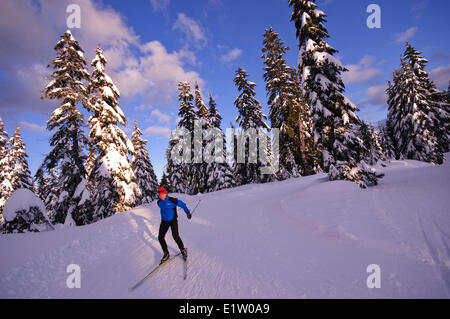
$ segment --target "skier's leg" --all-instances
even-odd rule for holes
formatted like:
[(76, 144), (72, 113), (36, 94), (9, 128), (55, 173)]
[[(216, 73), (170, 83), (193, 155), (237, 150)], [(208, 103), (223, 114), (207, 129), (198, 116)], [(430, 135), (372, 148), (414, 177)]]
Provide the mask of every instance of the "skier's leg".
[(161, 222), (159, 230), (158, 240), (159, 240), (163, 253), (168, 253), (168, 249), (167, 244), (165, 240), (165, 236), (168, 230), (170, 225), (168, 222), (162, 221)]
[(184, 245), (179, 235), (178, 228), (178, 224), (177, 219), (175, 219), (171, 221), (171, 230), (173, 238), (177, 244), (181, 252), (182, 251), (184, 250)]

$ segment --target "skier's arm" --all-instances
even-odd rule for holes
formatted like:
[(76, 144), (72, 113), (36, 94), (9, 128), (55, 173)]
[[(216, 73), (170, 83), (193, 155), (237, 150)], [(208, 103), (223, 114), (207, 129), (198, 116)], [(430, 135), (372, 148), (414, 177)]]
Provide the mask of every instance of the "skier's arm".
[(177, 206), (181, 207), (184, 210), (186, 214), (190, 214), (190, 212), (188, 208), (184, 202), (182, 200), (178, 199)]

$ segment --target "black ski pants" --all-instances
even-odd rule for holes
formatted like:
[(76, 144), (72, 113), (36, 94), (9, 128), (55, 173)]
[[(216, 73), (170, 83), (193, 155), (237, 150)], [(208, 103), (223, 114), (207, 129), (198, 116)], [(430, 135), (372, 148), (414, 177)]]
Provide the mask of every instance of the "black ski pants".
[(171, 232), (173, 238), (177, 244), (180, 251), (184, 249), (184, 245), (179, 235), (178, 228), (178, 222), (176, 218), (174, 218), (174, 219), (170, 221), (166, 221), (162, 220), (160, 225), (158, 239), (162, 248), (163, 252), (167, 254), (168, 250), (167, 244), (165, 240), (165, 236), (169, 228), (171, 228)]

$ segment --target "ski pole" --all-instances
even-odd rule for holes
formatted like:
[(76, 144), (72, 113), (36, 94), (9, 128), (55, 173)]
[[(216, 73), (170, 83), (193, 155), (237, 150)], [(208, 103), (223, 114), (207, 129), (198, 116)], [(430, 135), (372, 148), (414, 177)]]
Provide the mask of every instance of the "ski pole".
[(195, 207), (191, 213), (192, 216), (194, 212), (198, 206), (201, 200), (202, 199), (200, 199)]

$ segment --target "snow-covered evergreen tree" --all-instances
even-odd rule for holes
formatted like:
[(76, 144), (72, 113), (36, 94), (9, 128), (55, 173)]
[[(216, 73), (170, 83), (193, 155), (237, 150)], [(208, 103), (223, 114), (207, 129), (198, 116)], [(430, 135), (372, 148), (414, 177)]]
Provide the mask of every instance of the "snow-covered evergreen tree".
[(380, 123), (379, 122), (378, 127), (379, 133), (378, 133), (381, 149), (382, 147), (383, 159), (383, 160), (390, 161), (388, 160), (395, 159), (395, 150), (386, 126), (385, 126)]
[[(179, 93), (178, 98), (180, 105), (178, 115), (180, 119), (178, 123), (178, 130), (172, 135), (173, 139), (169, 140), (168, 156), (171, 157), (171, 151), (177, 143), (181, 143), (173, 150), (181, 153), (181, 144), (187, 143), (188, 138), (190, 137), (190, 145), (186, 147), (190, 148), (190, 162), (183, 161), (175, 164), (171, 161), (172, 164), (168, 166), (169, 173), (169, 177), (173, 191), (192, 194), (198, 192), (197, 179), (195, 176), (194, 153), (194, 126), (197, 115), (194, 108), (194, 97), (191, 92), (190, 84), (187, 82), (180, 82), (178, 86)], [(185, 134), (189, 134), (190, 136), (184, 136)], [(180, 136), (183, 132), (183, 137)]]
[[(266, 156), (268, 163), (261, 163), (264, 155), (259, 152), (261, 138), (265, 138), (269, 141), (268, 146), (270, 142), (267, 134), (263, 137), (259, 135), (258, 131), (271, 130), (264, 120), (268, 117), (262, 111), (262, 107), (255, 97), (256, 94), (254, 90), (256, 84), (248, 80), (248, 75), (246, 71), (239, 67), (233, 80), (240, 94), (236, 99), (234, 103), (238, 111), (238, 115), (235, 120), (240, 126), (240, 130), (237, 130), (234, 144), (239, 151), (239, 146), (243, 149), (245, 162), (239, 163), (239, 155), (235, 151), (235, 161), (233, 165), (234, 174), (240, 176), (239, 178), (244, 184), (253, 183), (259, 183), (273, 180), (273, 176), (264, 176), (274, 174), (262, 174), (261, 169), (264, 166), (271, 166), (270, 159)], [(251, 146), (249, 134), (253, 134), (258, 137), (256, 145)]]
[(237, 87), (240, 94), (236, 99), (234, 103), (238, 111), (238, 115), (236, 118), (236, 122), (245, 130), (249, 128), (256, 128), (260, 127), (270, 130), (270, 127), (263, 121), (267, 119), (267, 116), (262, 113), (262, 107), (255, 97), (256, 94), (254, 90), (256, 83), (248, 81), (248, 75), (246, 71), (240, 67), (239, 67), (235, 74), (236, 75), (233, 81)]
[(434, 133), (434, 129), (433, 116), (427, 117), (428, 114), (432, 115), (429, 92), (423, 83), (407, 61), (401, 58), (401, 69), (394, 72), (393, 79), (393, 83), (389, 82), (387, 91), (388, 99), (388, 118), (387, 123), (398, 158), (405, 158), (437, 163), (442, 163), (443, 159), (442, 151), (438, 147), (438, 143)]
[(378, 133), (372, 123), (368, 126), (371, 132), (372, 139), (371, 137), (371, 148), (370, 146), (372, 162), (369, 164), (373, 165), (371, 163), (376, 164), (376, 162), (380, 160), (383, 161), (385, 160), (383, 150), (380, 141)]
[[(45, 186), (43, 194), (38, 193), (39, 197), (43, 199), (45, 206), (51, 208), (55, 207), (58, 202), (60, 190), (58, 189), (59, 183), (59, 176), (56, 169), (51, 169), (48, 177), (45, 177)], [(82, 206), (82, 211), (86, 209), (86, 213), (89, 206)], [(91, 212), (87, 212), (86, 216), (91, 216)], [(50, 216), (51, 211), (47, 209)], [(66, 218), (67, 220), (67, 215)]]
[(361, 159), (360, 155), (364, 148), (361, 139), (357, 138), (355, 126), (361, 122), (355, 113), (358, 109), (344, 95), (345, 86), (341, 78), (341, 73), (347, 71), (340, 61), (334, 55), (338, 51), (325, 42), (329, 35), (323, 24), (326, 16), (324, 12), (318, 9), (314, 1), (304, 0), (290, 0), (289, 5), (294, 9), (290, 20), (295, 22), (299, 44), (299, 68), (302, 92), (310, 107), (314, 126), (314, 141), (322, 147), (323, 165), (324, 171), (328, 173), (330, 180), (343, 179), (353, 181), (364, 188), (368, 185), (374, 185), (382, 175), (378, 174)]
[(180, 138), (181, 133), (179, 131), (179, 127), (176, 130), (172, 132), (169, 139), (169, 143), (168, 147), (166, 151), (167, 164), (166, 168), (167, 172), (167, 179), (168, 181), (164, 187), (169, 186), (172, 192), (181, 193), (187, 193), (189, 185), (187, 184), (188, 178), (185, 174), (186, 174), (186, 166), (190, 164), (185, 163), (181, 160), (177, 161), (174, 154), (176, 154), (181, 157), (182, 155), (182, 138)]
[(209, 124), (209, 119), (207, 116), (209, 111), (203, 100), (199, 86), (197, 82), (195, 84), (195, 103), (197, 110), (197, 118), (199, 119), (206, 124)]
[(25, 188), (33, 191), (33, 183), (31, 173), (29, 169), (27, 158), (26, 147), (24, 142), (20, 133), (20, 128), (16, 128), (15, 132), (9, 142), (10, 146), (10, 155), (12, 159), (9, 163), (11, 170), (12, 168), (11, 180), (12, 186), (14, 190), (21, 188)]
[(6, 233), (12, 233), (35, 232), (49, 230), (53, 229), (53, 227), (48, 219), (45, 207), (41, 200), (29, 189), (25, 188), (19, 188), (11, 194), (4, 207), (4, 214), (6, 222), (0, 226), (0, 231)]
[[(403, 58), (409, 65), (417, 80), (417, 85), (421, 87), (421, 93), (428, 101), (420, 103), (420, 107), (431, 121), (429, 129), (433, 131), (436, 141), (437, 152), (442, 153), (447, 152), (449, 142), (448, 137), (449, 133), (449, 129), (448, 125), (450, 116), (450, 104), (443, 99), (434, 82), (429, 77), (429, 73), (425, 71), (425, 66), (428, 61), (421, 56), (421, 52), (418, 51), (407, 41)], [(437, 162), (439, 164), (443, 162), (444, 158), (439, 154)]]
[(10, 161), (8, 141), (9, 137), (7, 133), (4, 129), (3, 119), (0, 116), (0, 223), (1, 225), (4, 221), (2, 214), (3, 207), (6, 201), (12, 193), (13, 189), (11, 181), (11, 173), (12, 173)]
[(45, 203), (45, 200), (49, 194), (50, 184), (49, 180), (51, 179), (47, 177), (46, 178), (42, 166), (40, 166), (37, 170), (35, 175), (34, 178), (34, 191), (41, 200)]
[(266, 93), (268, 97), (269, 112), (269, 116), (272, 126), (280, 129), (279, 146), (279, 171), (277, 174), (278, 178), (283, 179), (299, 176), (299, 171), (304, 175), (308, 175), (312, 173), (313, 169), (310, 158), (312, 154), (309, 152), (308, 143), (311, 141), (310, 136), (312, 125), (307, 104), (304, 101), (299, 90), (297, 73), (296, 69), (287, 66), (284, 57), (288, 49), (280, 39), (279, 34), (270, 29), (265, 31), (263, 43), (263, 53), (262, 57), (266, 66), (264, 76), (266, 83)]
[(294, 127), (294, 123), (298, 124), (294, 129), (291, 139), (292, 148), (294, 151), (296, 145), (299, 149), (298, 156), (295, 151), (293, 153), (299, 164), (300, 171), (303, 176), (314, 174), (320, 171), (322, 157), (320, 148), (315, 145), (313, 135), (313, 121), (310, 113), (310, 109), (306, 99), (302, 96), (299, 77), (299, 71), (295, 68), (291, 68), (291, 82), (293, 83), (291, 96), (295, 101), (295, 103), (290, 103), (292, 111), (289, 112), (288, 121), (290, 127)]
[[(206, 192), (208, 186), (207, 185), (208, 177), (207, 172), (208, 168), (212, 164), (204, 162), (203, 153), (206, 143), (202, 135), (200, 139), (193, 134), (193, 162), (190, 167), (191, 171), (191, 176), (189, 193), (194, 195), (198, 193), (202, 193)], [(198, 83), (196, 81), (195, 86), (195, 103), (197, 111), (196, 112), (196, 120), (199, 121), (198, 126), (202, 130), (201, 134), (202, 134), (211, 127), (208, 116), (209, 111), (203, 100)], [(196, 162), (200, 160), (200, 164)]]
[(163, 187), (166, 188), (167, 192), (172, 192), (171, 185), (169, 181), (168, 175), (167, 172), (167, 167), (165, 167), (165, 171), (164, 171), (160, 181), (159, 183), (159, 187)]
[(221, 128), (222, 117), (217, 108), (217, 104), (212, 95), (210, 93), (209, 97), (209, 101), (208, 106), (209, 104), (208, 118), (211, 125), (211, 127)]
[(89, 151), (88, 156), (85, 163), (86, 173), (87, 178), (90, 174), (94, 165), (96, 157), (96, 153), (95, 146), (91, 143), (89, 143)]
[(194, 107), (193, 100), (194, 102), (194, 97), (191, 92), (190, 84), (187, 82), (180, 82), (178, 86), (179, 93), (178, 98), (180, 105), (178, 115), (180, 118), (178, 125), (179, 128), (185, 128), (192, 133), (194, 130), (194, 122), (196, 118), (196, 113)]
[(214, 157), (214, 161), (212, 163), (208, 163), (206, 170), (206, 175), (207, 179), (205, 192), (212, 192), (217, 191), (223, 189), (230, 188), (234, 186), (234, 181), (232, 171), (226, 160), (227, 154), (225, 134), (221, 128), (221, 123), (222, 117), (217, 108), (217, 104), (210, 93), (209, 100), (209, 110), (208, 115), (209, 122), (212, 128), (214, 128), (217, 133), (219, 133), (219, 137), (223, 142), (223, 152), (216, 157)]
[(90, 139), (95, 146), (97, 155), (91, 172), (88, 178), (93, 190), (93, 202), (95, 203), (94, 220), (105, 218), (117, 212), (121, 212), (133, 207), (139, 202), (141, 195), (139, 187), (136, 183), (136, 179), (130, 164), (129, 155), (134, 153), (133, 145), (124, 132), (120, 129), (119, 125), (125, 126), (126, 120), (117, 100), (121, 95), (111, 79), (105, 72), (105, 66), (107, 62), (99, 45), (96, 51), (96, 55), (91, 64), (93, 68), (89, 89), (91, 96), (89, 106), (93, 113), (89, 119), (90, 127)]
[(136, 177), (136, 181), (140, 188), (142, 196), (141, 203), (145, 204), (151, 202), (158, 198), (157, 194), (158, 182), (146, 148), (147, 141), (141, 138), (142, 132), (138, 126), (137, 121), (135, 121), (135, 127), (134, 131), (132, 135), (132, 142), (135, 152), (132, 158), (131, 166)]
[(443, 91), (436, 90), (432, 94), (433, 107), (435, 111), (435, 133), (437, 140), (438, 146), (443, 153), (450, 151), (450, 90)]
[(370, 165), (375, 165), (378, 161), (383, 159), (383, 155), (379, 140), (378, 135), (374, 128), (372, 124), (368, 125), (363, 120), (359, 126), (359, 137), (363, 140), (364, 150), (361, 156), (362, 156), (363, 160)]
[(54, 70), (51, 76), (51, 81), (44, 90), (45, 98), (59, 100), (61, 105), (54, 110), (47, 122), (47, 129), (55, 132), (50, 141), (51, 149), (40, 167), (49, 175), (58, 176), (56, 180), (52, 177), (48, 181), (56, 183), (49, 188), (53, 194), (47, 194), (52, 200), (45, 199), (51, 220), (55, 223), (64, 223), (68, 215), (79, 225), (91, 222), (91, 210), (90, 193), (86, 179), (86, 171), (84, 165), (86, 159), (85, 150), (88, 140), (83, 130), (85, 125), (83, 116), (76, 106), (80, 104), (87, 106), (87, 92), (85, 84), (89, 79), (89, 74), (86, 68), (86, 63), (82, 49), (68, 29), (55, 46), (57, 56), (50, 64)]
[(298, 146), (292, 149), (295, 144), (299, 145), (299, 141), (293, 145), (290, 140), (294, 137), (295, 129), (297, 125), (296, 123), (292, 126), (288, 124), (289, 113), (297, 110), (299, 106), (293, 105), (297, 100), (293, 95), (292, 97), (293, 92), (292, 88), (294, 84), (291, 80), (291, 70), (286, 64), (284, 57), (288, 49), (280, 39), (279, 34), (270, 29), (265, 30), (262, 50), (263, 54), (260, 58), (264, 59), (265, 69), (264, 78), (266, 82), (266, 95), (268, 96), (269, 116), (272, 128), (280, 128), (279, 143), (279, 170), (276, 175), (280, 179), (285, 179), (299, 176), (299, 169), (293, 155), (294, 151), (299, 150)]

